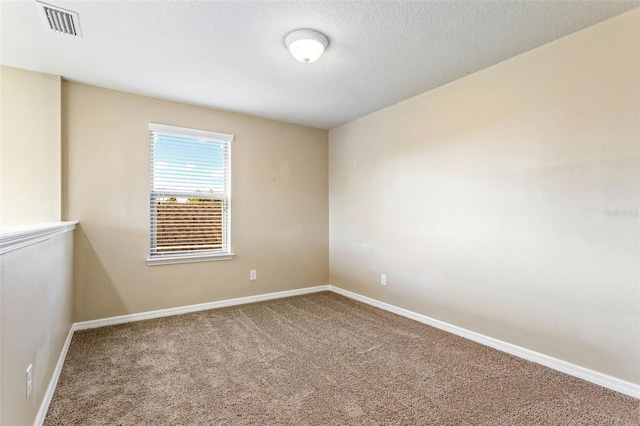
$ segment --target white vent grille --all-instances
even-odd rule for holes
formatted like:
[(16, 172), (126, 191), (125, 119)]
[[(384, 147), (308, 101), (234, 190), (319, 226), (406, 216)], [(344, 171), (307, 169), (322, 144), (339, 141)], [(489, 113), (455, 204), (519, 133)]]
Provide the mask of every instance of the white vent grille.
[(59, 33), (70, 35), (76, 37), (81, 37), (78, 15), (76, 12), (70, 11), (54, 6), (37, 1), (37, 3), (46, 25), (51, 29)]

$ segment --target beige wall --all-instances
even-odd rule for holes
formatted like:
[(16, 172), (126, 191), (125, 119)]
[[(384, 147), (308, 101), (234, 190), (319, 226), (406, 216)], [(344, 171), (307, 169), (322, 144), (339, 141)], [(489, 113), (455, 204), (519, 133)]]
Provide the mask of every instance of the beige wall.
[[(76, 234), (75, 271), (75, 320), (80, 321), (311, 286), (328, 284), (328, 156), (327, 131), (149, 98), (67, 82), (63, 82), (63, 217), (81, 222)], [(232, 146), (232, 249), (236, 256), (234, 260), (148, 267), (145, 262), (149, 248), (149, 179), (150, 147), (148, 126), (150, 122), (235, 134)], [(258, 269), (258, 281), (249, 281), (249, 269)]]
[(48, 75), (0, 65), (0, 225), (5, 227), (45, 222), (59, 221), (61, 216), (61, 138), (60, 134), (61, 116), (61, 80), (59, 76)]
[[(0, 425), (24, 425), (33, 424), (71, 325), (72, 319), (72, 234), (68, 233), (49, 240), (0, 255)], [(10, 227), (60, 221), (61, 215), (61, 77), (8, 67), (0, 65), (0, 227)], [(26, 398), (25, 372), (29, 364), (33, 364), (33, 390), (30, 397)]]
[[(640, 58), (640, 13), (637, 9), (467, 77), (330, 131), (330, 278), (331, 284), (635, 383), (640, 383), (640, 273), (639, 227)], [(607, 210), (629, 210), (624, 217), (607, 217)], [(387, 273), (388, 286), (380, 286), (380, 273)]]
[[(72, 266), (73, 236), (71, 231), (42, 242), (0, 255), (0, 425), (33, 425), (72, 323)], [(33, 365), (33, 389), (30, 397), (26, 399), (26, 371), (29, 364)]]

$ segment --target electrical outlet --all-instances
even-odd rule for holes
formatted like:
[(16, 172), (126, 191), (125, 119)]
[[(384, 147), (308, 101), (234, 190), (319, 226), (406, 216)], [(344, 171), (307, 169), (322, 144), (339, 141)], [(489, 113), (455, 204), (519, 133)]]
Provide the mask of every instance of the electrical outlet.
[(257, 280), (257, 270), (250, 270), (250, 280)]
[(381, 285), (382, 285), (386, 286), (387, 284), (386, 274), (381, 274)]
[(32, 373), (33, 367), (32, 369), (32, 364), (30, 364), (27, 369), (26, 372), (26, 398), (30, 398), (29, 397), (32, 391)]

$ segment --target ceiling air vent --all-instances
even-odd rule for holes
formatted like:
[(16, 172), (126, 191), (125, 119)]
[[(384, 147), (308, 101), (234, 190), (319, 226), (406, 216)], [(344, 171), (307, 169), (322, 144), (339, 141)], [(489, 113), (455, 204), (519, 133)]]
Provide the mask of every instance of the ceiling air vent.
[(46, 24), (50, 29), (60, 33), (70, 35), (76, 37), (81, 37), (78, 14), (75, 12), (63, 9), (59, 7), (47, 4), (38, 1), (36, 2)]

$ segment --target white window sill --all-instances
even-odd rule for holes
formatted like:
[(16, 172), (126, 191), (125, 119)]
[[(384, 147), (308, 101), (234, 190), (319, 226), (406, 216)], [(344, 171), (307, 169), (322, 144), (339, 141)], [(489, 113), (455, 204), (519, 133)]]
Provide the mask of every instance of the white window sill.
[(209, 254), (186, 256), (172, 256), (149, 258), (146, 260), (147, 266), (152, 266), (172, 264), (190, 263), (201, 262), (219, 261), (232, 260), (234, 257), (234, 253), (229, 253), (227, 254)]

